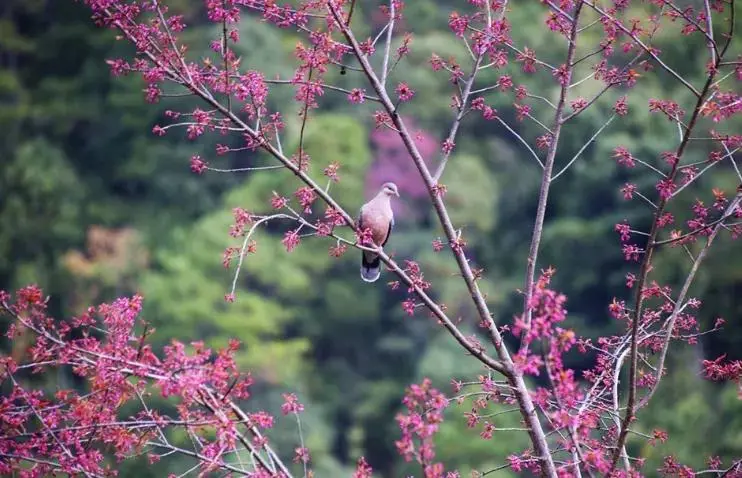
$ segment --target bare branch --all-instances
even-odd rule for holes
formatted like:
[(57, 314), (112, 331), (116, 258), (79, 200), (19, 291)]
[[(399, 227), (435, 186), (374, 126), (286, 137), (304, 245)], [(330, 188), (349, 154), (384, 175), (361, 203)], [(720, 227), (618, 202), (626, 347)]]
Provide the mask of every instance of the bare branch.
[(593, 135), (581, 148), (565, 166), (556, 174), (550, 178), (552, 182), (568, 170), (570, 166), (574, 163), (589, 145), (601, 134), (603, 130), (609, 126), (611, 122), (615, 119), (616, 115), (614, 113)]
[[(544, 163), (544, 169), (539, 194), (539, 199), (527, 261), (524, 288), (525, 292), (523, 305), (526, 327), (530, 327), (531, 317), (531, 312), (528, 305), (531, 299), (538, 254), (542, 233), (552, 176), (553, 169), (563, 123), (561, 119), (567, 100), (567, 93), (573, 69), (567, 66), (566, 78), (562, 82), (559, 99), (553, 121), (553, 132), (546, 159)], [(570, 34), (567, 54), (566, 65), (572, 64), (575, 57), (577, 33), (580, 14), (584, 0), (580, 0), (577, 4)]]
[[(638, 346), (638, 330), (644, 304), (644, 288), (651, 266), (651, 261), (657, 236), (660, 229), (658, 220), (662, 215), (669, 199), (661, 198), (655, 216), (647, 243), (647, 247), (640, 268), (636, 285), (635, 301), (631, 333), (631, 347), (629, 381), (629, 392), (626, 411), (622, 424), (622, 428), (617, 441), (617, 445), (613, 455), (610, 473), (615, 470), (620, 455), (620, 451), (623, 447), (627, 438), (628, 428), (635, 416), (636, 406)], [(674, 181), (678, 171), (680, 159), (685, 151), (692, 132), (700, 116), (701, 108), (715, 78), (717, 68), (712, 68), (703, 89), (697, 96), (697, 101), (690, 120), (681, 135), (681, 141), (675, 155), (678, 159), (667, 178)]]
[(329, 1), (327, 5), (346, 39), (352, 46), (354, 51), (375, 91), (382, 101), (425, 183), (437, 214), (449, 242), (454, 256), (479, 314), (481, 322), (486, 324), (492, 342), (502, 363), (501, 368), (517, 390), (516, 395), (523, 417), (528, 425), (532, 442), (547, 475), (556, 477), (556, 469), (541, 425), (527, 387), (521, 374), (514, 371), (512, 359), (482, 295), (469, 262), (462, 247), (454, 247), (458, 242), (459, 238), (452, 224), (446, 208), (440, 195), (436, 192), (435, 183), (426, 165), (405, 125), (401, 120), (392, 102), (361, 49), (352, 32), (341, 23), (336, 7)]
[(383, 62), (381, 82), (382, 86), (386, 86), (387, 77), (389, 70), (388, 66), (389, 64), (391, 46), (396, 14), (395, 9), (395, 4), (394, 0), (389, 0), (389, 11), (390, 17), (388, 25)]
[(697, 97), (703, 96), (686, 80), (666, 64), (662, 60), (653, 50), (653, 49), (644, 44), (635, 34), (614, 17), (589, 0), (585, 0), (585, 4), (589, 6), (598, 13), (604, 17), (610, 20), (621, 30), (633, 40), (664, 69), (679, 81)]
[(508, 130), (519, 142), (525, 146), (531, 155), (537, 162), (542, 169), (545, 167), (543, 163), (527, 141), (519, 134), (514, 130), (503, 120), (499, 116), (495, 119)]
[[(694, 261), (692, 266), (675, 301), (675, 305), (666, 326), (667, 333), (656, 369), (656, 379), (655, 384), (637, 405), (637, 409), (643, 408), (649, 402), (659, 386), (661, 376), (664, 369), (664, 365), (671, 340), (672, 341), (674, 325), (684, 306), (686, 297), (690, 288), (701, 265), (708, 254), (708, 252), (714, 240), (722, 228), (723, 221), (718, 221), (711, 233), (707, 238), (706, 242)], [(740, 192), (730, 203), (724, 212), (724, 217), (732, 216), (742, 200), (742, 192)]]
[[(471, 89), (475, 79), (477, 71), (482, 59), (481, 53), (477, 57), (470, 75), (465, 84), (464, 89), (459, 102), (458, 111), (451, 127), (446, 141), (453, 145), (455, 142), (456, 136), (462, 120), (467, 110), (467, 106), (471, 93)], [(451, 149), (444, 152), (441, 162), (433, 175), (433, 182), (437, 184), (442, 176), (451, 153)]]

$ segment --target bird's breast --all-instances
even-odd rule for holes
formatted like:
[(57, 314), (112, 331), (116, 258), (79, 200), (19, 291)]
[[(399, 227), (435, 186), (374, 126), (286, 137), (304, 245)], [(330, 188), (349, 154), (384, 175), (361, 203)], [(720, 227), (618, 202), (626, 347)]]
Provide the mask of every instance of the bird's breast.
[(363, 217), (363, 225), (371, 230), (373, 239), (375, 244), (379, 245), (383, 244), (387, 237), (389, 230), (389, 226), (392, 219), (392, 213), (391, 208), (385, 208), (382, 206), (373, 205), (364, 210)]

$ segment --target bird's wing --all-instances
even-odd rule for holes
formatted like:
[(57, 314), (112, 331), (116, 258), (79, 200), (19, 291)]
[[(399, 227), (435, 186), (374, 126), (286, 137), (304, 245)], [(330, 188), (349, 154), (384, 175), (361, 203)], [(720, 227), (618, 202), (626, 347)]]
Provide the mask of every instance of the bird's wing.
[(362, 231), (364, 229), (363, 220), (363, 209), (364, 207), (362, 206), (359, 212), (356, 220), (357, 226), (359, 231)]
[(393, 216), (389, 219), (389, 224), (385, 239), (381, 245), (383, 247), (384, 247), (388, 241), (394, 226), (394, 220)]

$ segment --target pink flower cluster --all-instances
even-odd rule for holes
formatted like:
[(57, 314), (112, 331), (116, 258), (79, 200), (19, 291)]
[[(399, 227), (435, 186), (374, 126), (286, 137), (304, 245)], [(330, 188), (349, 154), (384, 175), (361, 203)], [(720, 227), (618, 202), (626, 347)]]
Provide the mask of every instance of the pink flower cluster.
[(396, 419), (402, 432), (401, 439), (395, 442), (398, 452), (408, 461), (415, 460), (421, 464), (426, 478), (442, 478), (444, 474), (443, 464), (435, 462), (435, 448), (433, 439), (443, 421), (443, 415), (448, 403), (445, 395), (432, 386), (430, 379), (425, 378), (421, 384), (414, 384), (407, 388), (403, 401), (406, 411), (398, 414)]
[[(5, 336), (13, 341), (22, 335), (30, 339), (28, 347), (20, 349), (12, 356), (0, 357), (0, 381), (9, 391), (0, 401), (0, 475), (47, 476), (56, 473), (108, 476), (116, 473), (104, 459), (104, 454), (113, 454), (119, 461), (144, 454), (153, 462), (180, 454), (197, 458), (203, 473), (231, 469), (228, 455), (243, 446), (257, 453), (255, 476), (277, 476), (260, 453), (270, 453), (269, 440), (262, 432), (273, 427), (274, 418), (264, 411), (246, 412), (236, 402), (249, 400), (253, 377), (238, 372), (234, 355), (241, 345), (233, 339), (224, 350), (212, 351), (200, 342), (185, 344), (173, 340), (158, 356), (148, 342), (150, 327), (138, 318), (142, 305), (142, 297), (121, 298), (111, 303), (89, 308), (83, 315), (66, 320), (54, 320), (46, 315), (46, 300), (38, 287), (30, 286), (18, 291), (14, 296), (0, 290), (0, 313), (11, 319)], [(28, 385), (29, 373), (52, 373), (63, 366), (87, 383), (86, 392), (63, 388), (49, 392)], [(190, 450), (169, 440), (170, 431), (177, 428), (183, 432), (200, 434), (200, 447)], [(163, 414), (148, 406), (147, 400), (151, 393), (175, 399), (172, 414)], [(285, 408), (297, 414), (303, 407), (289, 394)]]

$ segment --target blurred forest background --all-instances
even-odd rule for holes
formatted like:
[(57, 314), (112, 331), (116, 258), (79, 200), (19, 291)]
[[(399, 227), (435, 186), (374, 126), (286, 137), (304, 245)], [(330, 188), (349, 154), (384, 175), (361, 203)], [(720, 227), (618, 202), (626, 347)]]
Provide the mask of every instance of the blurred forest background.
[[(194, 175), (189, 169), (189, 156), (199, 154), (219, 169), (269, 164), (268, 157), (246, 152), (217, 157), (213, 150), (220, 137), (189, 143), (183, 131), (173, 130), (160, 139), (151, 133), (154, 124), (164, 124), (166, 109), (186, 110), (189, 100), (165, 98), (156, 106), (145, 103), (139, 77), (112, 78), (104, 60), (132, 53), (112, 32), (94, 27), (84, 6), (73, 1), (3, 0), (0, 11), (0, 290), (37, 282), (51, 297), (54, 315), (73, 316), (92, 304), (140, 291), (145, 297), (145, 318), (156, 327), (155, 340), (163, 346), (172, 338), (223, 347), (231, 336), (244, 342), (239, 361), (259, 379), (249, 409), (267, 409), (280, 416), (281, 392), (296, 391), (306, 406), (302, 424), (317, 476), (349, 476), (357, 457), (364, 454), (380, 476), (397, 477), (420, 472), (402, 461), (393, 447), (399, 433), (395, 419), (405, 386), (428, 375), (447, 394), (450, 380), (475, 377), (483, 371), (431, 319), (405, 316), (401, 306), (403, 292), (390, 290), (383, 279), (372, 286), (360, 281), (355, 251), (335, 260), (326, 253), (331, 243), (322, 239), (305, 240), (289, 255), (281, 245), (282, 226), (277, 224), (259, 234), (258, 253), (247, 258), (235, 304), (225, 303), (233, 272), (222, 267), (222, 252), (233, 243), (228, 233), (234, 206), (265, 213), (272, 189), (289, 195), (298, 186), (291, 174), (281, 171)], [(612, 159), (614, 146), (625, 145), (635, 156), (657, 163), (661, 152), (676, 147), (677, 130), (666, 118), (648, 115), (648, 97), (687, 99), (689, 94), (661, 75), (649, 75), (629, 98), (631, 113), (607, 129), (567, 174), (554, 183), (539, 266), (556, 266), (554, 287), (568, 295), (569, 325), (590, 338), (620, 330), (606, 311), (612, 297), (625, 298), (625, 266), (614, 224), (627, 218), (635, 228), (647, 228), (651, 214), (641, 203), (624, 201), (618, 188), (630, 178)], [(663, 457), (671, 452), (684, 464), (700, 468), (709, 454), (728, 459), (742, 455), (742, 405), (734, 386), (708, 383), (699, 374), (699, 360), (724, 354), (742, 359), (742, 250), (726, 238), (717, 243), (692, 292), (705, 300), (699, 314), (705, 329), (720, 315), (728, 321), (724, 332), (703, 337), (696, 347), (677, 347), (669, 364), (669, 373), (650, 407), (640, 413), (638, 430), (666, 429), (671, 440), (652, 449), (644, 440), (630, 439), (631, 452), (647, 459), (645, 471), (651, 477)], [(487, 270), (486, 292), (499, 321), (506, 322), (520, 311), (522, 281), (541, 171), (501, 125), (467, 117), (444, 180), (455, 223), (463, 226), (477, 264)], [(341, 182), (334, 190), (337, 200), (354, 211), (381, 182), (394, 177), (402, 193), (391, 249), (398, 258), (418, 257), (439, 298), (461, 317), (471, 317), (467, 294), (459, 283), (449, 254), (433, 254), (430, 241), (440, 235), (413, 166), (393, 133), (373, 129), (372, 106), (353, 107), (342, 94), (327, 92), (308, 123), (305, 146), (318, 170), (333, 161), (341, 162)], [(432, 52), (465, 60), (467, 53), (446, 29), (450, 3), (443, 0), (407, 1), (405, 25), (415, 32), (411, 55), (395, 71), (393, 81), (405, 79), (416, 92), (415, 100), (404, 108), (430, 161), (435, 161), (451, 117), (448, 75), (433, 75), (428, 62)], [(499, 433), (489, 442), (465, 426), (466, 404), (450, 407), (437, 450), (447, 469), (486, 470), (503, 463), (508, 454), (526, 446), (526, 435)], [(300, 36), (292, 30), (279, 30), (244, 14), (239, 47), (243, 68), (263, 70), (268, 78), (291, 79), (294, 48)], [(515, 40), (555, 59), (563, 46), (543, 27), (540, 2), (519, 3), (510, 17)], [(690, 42), (674, 28), (656, 39), (668, 62), (697, 84), (707, 48), (697, 35)], [(611, 100), (588, 110), (566, 129), (557, 163), (563, 165), (610, 115)], [(210, 55), (208, 42), (219, 34), (205, 19), (202, 2), (179, 1), (174, 2), (189, 26), (184, 35), (193, 58)], [(296, 141), (297, 122), (293, 86), (274, 86), (271, 107), (285, 113), (289, 140)], [(353, 21), (360, 38), (377, 33), (384, 23), (376, 2), (360, 2)], [(486, 100), (529, 139), (541, 133), (534, 124), (516, 121), (511, 94), (490, 93)], [(676, 283), (689, 265), (681, 250), (663, 251), (656, 279)], [(702, 179), (698, 196), (711, 203), (711, 186), (733, 191), (738, 183), (728, 163)], [(159, 476), (185, 469), (185, 463), (125, 463), (120, 476)], [(297, 441), (296, 422), (283, 418), (270, 437), (289, 458)], [(529, 90), (551, 97), (558, 86), (546, 73), (528, 79)], [(328, 83), (359, 87), (359, 73), (330, 71)], [(75, 386), (73, 376), (47, 377), (39, 386)], [(592, 357), (574, 354), (569, 365), (578, 369), (588, 367)], [(709, 144), (694, 144), (690, 157), (704, 160)], [(519, 427), (517, 416), (509, 413), (497, 425)], [(24, 346), (22, 341), (0, 343), (5, 354)], [(635, 179), (654, 197), (652, 178)], [(517, 85), (523, 77), (517, 68), (508, 67)], [(687, 209), (694, 198), (689, 195), (676, 206)], [(724, 128), (742, 129), (739, 119)], [(496, 71), (480, 78), (495, 82)]]

